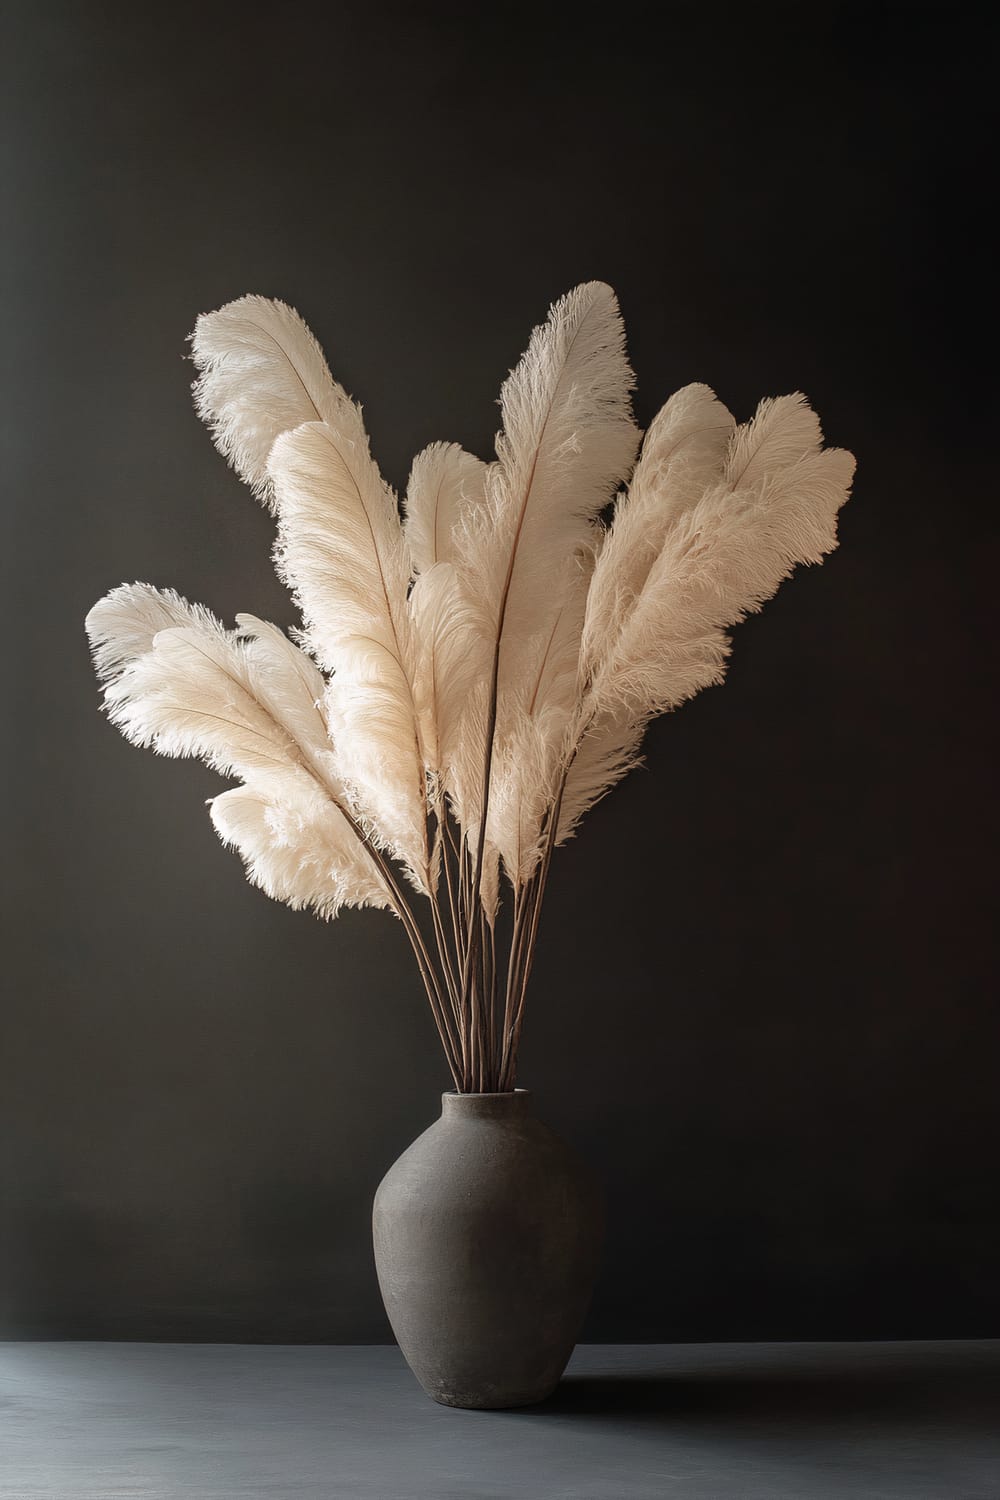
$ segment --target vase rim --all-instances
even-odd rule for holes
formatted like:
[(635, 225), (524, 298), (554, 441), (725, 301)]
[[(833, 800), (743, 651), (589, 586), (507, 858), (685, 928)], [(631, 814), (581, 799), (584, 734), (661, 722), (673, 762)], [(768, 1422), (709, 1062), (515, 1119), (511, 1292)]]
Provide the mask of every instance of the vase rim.
[(485, 1098), (492, 1099), (512, 1097), (516, 1095), (529, 1095), (532, 1090), (518, 1086), (512, 1090), (486, 1091), (468, 1091), (448, 1090), (443, 1093), (442, 1098), (473, 1098), (478, 1099)]
[(453, 1090), (442, 1093), (442, 1115), (466, 1119), (509, 1119), (515, 1117), (526, 1117), (532, 1113), (533, 1101), (530, 1090), (519, 1088), (514, 1090), (502, 1091), (462, 1093)]

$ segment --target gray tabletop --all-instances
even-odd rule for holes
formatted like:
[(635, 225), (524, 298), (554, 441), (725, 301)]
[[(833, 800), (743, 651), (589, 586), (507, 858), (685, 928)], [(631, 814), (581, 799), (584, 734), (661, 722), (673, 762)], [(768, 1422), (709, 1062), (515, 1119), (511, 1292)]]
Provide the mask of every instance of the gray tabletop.
[(1000, 1341), (588, 1346), (578, 1349), (557, 1395), (543, 1406), (508, 1412), (466, 1412), (437, 1407), (422, 1394), (395, 1347), (48, 1343), (0, 1344), (0, 1498), (114, 1497), (118, 1500), (245, 1500), (265, 1496), (283, 1500), (563, 1500), (806, 1500), (862, 1496), (886, 1500), (998, 1500), (1000, 1491)]

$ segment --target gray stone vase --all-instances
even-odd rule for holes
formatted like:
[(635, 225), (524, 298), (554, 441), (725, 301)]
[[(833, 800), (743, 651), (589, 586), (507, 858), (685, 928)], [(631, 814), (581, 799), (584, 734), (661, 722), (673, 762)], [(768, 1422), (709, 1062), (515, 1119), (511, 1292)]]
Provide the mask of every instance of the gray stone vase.
[(409, 1365), (427, 1393), (442, 1404), (468, 1408), (502, 1408), (540, 1402), (555, 1389), (571, 1353), (591, 1296), (603, 1234), (602, 1200), (595, 1179), (570, 1148), (535, 1118), (528, 1090), (504, 1093), (443, 1095), (441, 1116), (394, 1162), (379, 1187), (374, 1201), (373, 1236), (379, 1283), (393, 1332)]

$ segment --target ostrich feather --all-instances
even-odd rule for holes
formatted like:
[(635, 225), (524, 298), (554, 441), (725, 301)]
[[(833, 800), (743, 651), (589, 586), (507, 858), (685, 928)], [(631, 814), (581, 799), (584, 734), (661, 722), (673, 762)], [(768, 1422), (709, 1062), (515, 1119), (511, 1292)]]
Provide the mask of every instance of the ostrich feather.
[(137, 582), (118, 586), (97, 602), (87, 614), (85, 626), (99, 682), (106, 683), (115, 678), (128, 663), (151, 649), (154, 638), (160, 631), (175, 627), (195, 626), (225, 636), (226, 632), (220, 622), (203, 606), (190, 603), (174, 590), (160, 590), (147, 583)]
[(322, 919), (334, 918), (342, 907), (392, 907), (392, 900), (372, 861), (334, 805), (307, 784), (297, 783), (293, 788), (283, 785), (278, 796), (269, 796), (256, 786), (233, 788), (209, 802), (212, 822), (224, 843), (239, 850), (249, 879), (269, 896), (297, 909), (311, 907)]
[(481, 614), (465, 593), (453, 564), (438, 561), (416, 577), (409, 599), (414, 645), (414, 695), (423, 763), (429, 773), (435, 797), (444, 783), (443, 777), (459, 749), (460, 735), (470, 694), (489, 661)]
[(600, 800), (629, 772), (642, 763), (639, 749), (645, 729), (645, 719), (626, 714), (604, 713), (598, 716), (584, 729), (578, 741), (566, 778), (560, 809), (556, 842), (560, 845), (574, 835), (582, 818), (596, 802)]
[(674, 394), (658, 413), (644, 437), (640, 456), (626, 492), (618, 497), (612, 524), (601, 546), (588, 599), (584, 632), (588, 656), (597, 656), (612, 642), (628, 609), (639, 594), (670, 527), (683, 512), (696, 502), (713, 481), (720, 482), (736, 420), (706, 385), (693, 383)]
[(786, 396), (761, 400), (753, 419), (737, 429), (733, 435), (726, 466), (726, 481), (732, 489), (748, 489), (764, 480), (767, 475), (788, 467), (799, 459), (819, 452), (822, 444), (822, 433), (818, 417), (800, 392)]
[[(597, 281), (576, 288), (553, 306), (545, 323), (533, 331), (527, 351), (504, 384), (500, 399), (503, 427), (496, 444), (497, 461), (487, 470), (484, 505), (465, 511), (455, 532), (457, 566), (466, 586), (489, 621), (493, 662), (484, 715), (470, 712), (464, 757), (472, 765), (456, 769), (454, 783), (471, 842), (478, 838), (482, 823), (482, 793), (471, 792), (471, 766), (483, 764), (497, 751), (496, 785), (499, 796), (510, 805), (511, 779), (502, 762), (515, 731), (516, 695), (510, 688), (523, 680), (524, 660), (534, 638), (544, 639), (565, 604), (565, 562), (593, 544), (595, 519), (634, 460), (638, 437), (629, 406), (633, 377), (625, 355), (623, 326), (613, 291)], [(524, 820), (510, 813), (505, 818), (508, 832)], [(521, 731), (537, 753), (534, 732), (522, 725)], [(473, 734), (478, 724), (485, 730), (481, 742)]]
[(332, 379), (320, 346), (297, 312), (282, 302), (250, 294), (198, 319), (191, 339), (193, 360), (200, 374), (193, 387), (197, 412), (209, 427), (217, 447), (262, 501), (273, 506), (273, 494), (266, 461), (277, 436), (310, 421), (327, 421), (346, 430), (356, 440), (357, 410), (341, 386)]
[(332, 771), (329, 737), (321, 706), (326, 690), (326, 680), (311, 658), (276, 626), (248, 614), (238, 614), (236, 618), (248, 674), (258, 695), (278, 720), (310, 754)]
[[(126, 597), (120, 589), (96, 606), (87, 620), (95, 651), (105, 664), (105, 701), (110, 718), (132, 742), (171, 756), (197, 756), (222, 774), (239, 776), (247, 785), (215, 800), (244, 811), (244, 823), (256, 807), (256, 833), (240, 843), (252, 878), (270, 893), (296, 906), (310, 904), (329, 917), (342, 905), (388, 904), (389, 897), (370, 855), (342, 809), (346, 798), (336, 779), (324, 723), (318, 704), (325, 682), (313, 663), (277, 627), (248, 615), (237, 616), (241, 634), (228, 631), (209, 611), (145, 586)], [(116, 666), (110, 666), (113, 640)]]
[(441, 562), (455, 562), (455, 535), (461, 528), (464, 517), (471, 508), (481, 506), (484, 502), (487, 467), (482, 461), (453, 443), (434, 443), (422, 450), (413, 461), (406, 492), (404, 530), (414, 571), (419, 575)]
[(527, 880), (541, 855), (544, 819), (557, 794), (559, 777), (567, 751), (567, 735), (578, 708), (581, 631), (594, 560), (590, 550), (568, 561), (555, 581), (555, 592), (564, 600), (547, 631), (532, 637), (520, 660), (500, 715), (489, 811), (488, 837), (500, 854), (509, 879), (516, 888)]
[(500, 683), (511, 674), (505, 669), (520, 642), (547, 627), (563, 602), (554, 596), (553, 579), (565, 561), (590, 543), (594, 520), (633, 463), (638, 437), (629, 406), (633, 377), (625, 355), (623, 326), (612, 290), (600, 282), (580, 285), (554, 305), (545, 324), (534, 330), (525, 355), (504, 384), (501, 394), (503, 429), (497, 440), (497, 460), (487, 471), (485, 504), (465, 514), (456, 537), (458, 560), (488, 618), (501, 655)]
[(245, 778), (266, 770), (294, 771), (304, 763), (304, 753), (253, 682), (248, 656), (232, 636), (188, 626), (159, 631), (150, 651), (134, 659), (105, 690), (105, 702), (109, 717), (131, 742), (173, 757), (198, 757), (223, 774)]
[(419, 889), (428, 889), (429, 876), (424, 784), (414, 692), (415, 656), (407, 599), (410, 571), (396, 500), (370, 456), (366, 440), (354, 439), (338, 429), (314, 421), (276, 439), (269, 461), (279, 523), (277, 555), (279, 569), (301, 606), (309, 649), (332, 675), (325, 704), (334, 744), (337, 769), (361, 813), (403, 861)]
[(832, 449), (799, 458), (774, 472), (758, 471), (753, 485), (733, 490), (727, 483), (712, 488), (677, 520), (610, 652), (591, 666), (592, 697), (598, 711), (620, 710), (646, 716), (667, 711), (723, 677), (729, 644), (723, 630), (761, 607), (798, 563), (817, 563), (836, 546), (836, 514), (847, 498), (854, 467), (852, 455)]

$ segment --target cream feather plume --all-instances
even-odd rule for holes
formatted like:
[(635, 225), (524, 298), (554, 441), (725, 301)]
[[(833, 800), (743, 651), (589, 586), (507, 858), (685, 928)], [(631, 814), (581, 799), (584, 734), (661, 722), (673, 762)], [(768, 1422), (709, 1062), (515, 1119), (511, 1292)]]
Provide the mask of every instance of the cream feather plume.
[(414, 693), (415, 651), (407, 602), (410, 568), (395, 498), (369, 455), (367, 441), (321, 423), (309, 423), (276, 439), (269, 461), (279, 525), (276, 562), (301, 607), (309, 648), (332, 676), (325, 698), (337, 767), (360, 813), (403, 862), (418, 889), (427, 890), (430, 879), (424, 776)]
[(849, 492), (854, 459), (840, 449), (820, 450), (819, 424), (800, 396), (762, 403), (754, 420), (734, 432), (720, 480), (675, 519), (642, 587), (616, 631), (603, 640), (589, 639), (585, 667), (590, 684), (591, 713), (633, 713), (646, 717), (669, 710), (723, 677), (729, 645), (724, 629), (761, 607), (798, 563), (817, 563), (836, 546), (836, 517)]
[(297, 312), (282, 302), (249, 294), (198, 318), (191, 340), (193, 361), (200, 373), (193, 387), (197, 411), (209, 427), (217, 447), (261, 501), (273, 506), (273, 492), (266, 461), (277, 436), (310, 421), (327, 421), (336, 426), (353, 426), (356, 411), (342, 387), (332, 379), (320, 346)]
[[(730, 647), (726, 628), (762, 606), (798, 563), (817, 563), (836, 546), (836, 514), (848, 495), (855, 461), (837, 449), (822, 451), (819, 421), (800, 394), (761, 402), (753, 420), (737, 429), (707, 387), (688, 387), (666, 404), (647, 435), (633, 480), (619, 502), (609, 535), (599, 557), (587, 606), (582, 663), (586, 683), (560, 811), (559, 842), (572, 833), (583, 814), (638, 762), (638, 749), (648, 720), (723, 680)], [(659, 538), (652, 558), (642, 540), (649, 531)]]
[(465, 515), (456, 537), (458, 560), (472, 592), (490, 618), (494, 634), (508, 660), (519, 641), (545, 629), (563, 601), (553, 595), (553, 578), (567, 559), (589, 545), (594, 520), (632, 465), (639, 435), (631, 417), (630, 398), (633, 376), (624, 351), (624, 330), (613, 291), (600, 282), (580, 285), (554, 305), (545, 324), (534, 330), (526, 352), (501, 389), (503, 429), (497, 439), (497, 460), (486, 473), (485, 504)]
[(335, 917), (342, 907), (392, 907), (390, 896), (368, 857), (359, 857), (357, 842), (331, 802), (306, 783), (296, 782), (295, 786), (283, 786), (279, 797), (269, 797), (254, 785), (235, 788), (216, 796), (209, 804), (213, 823), (224, 843), (237, 849), (244, 860), (248, 878), (268, 895), (297, 909), (311, 907), (323, 920)]
[(563, 602), (546, 631), (533, 636), (521, 649), (517, 668), (498, 714), (498, 732), (487, 830), (491, 844), (500, 852), (508, 878), (516, 888), (527, 881), (541, 856), (545, 814), (556, 798), (560, 772), (565, 762), (568, 735), (578, 708), (581, 634), (595, 554), (590, 550), (568, 560), (553, 583), (553, 591)]
[[(336, 856), (337, 879), (318, 903), (330, 914), (341, 904), (372, 904), (371, 890), (379, 891), (378, 905), (390, 904), (383, 882), (341, 807), (344, 796), (335, 779), (325, 727), (315, 699), (324, 681), (310, 660), (274, 626), (246, 615), (238, 617), (243, 635), (228, 631), (208, 610), (145, 584), (115, 590), (91, 610), (86, 627), (106, 684), (105, 703), (110, 718), (132, 742), (174, 757), (199, 757), (220, 773), (245, 780), (247, 794), (268, 807), (268, 828), (291, 828), (282, 809), (293, 808), (301, 826), (303, 869), (317, 870), (307, 847), (321, 835), (328, 862)], [(286, 878), (294, 852), (274, 842), (274, 890)], [(268, 866), (263, 842), (256, 851), (258, 883), (265, 885)]]
[(673, 522), (696, 502), (712, 482), (721, 480), (736, 420), (707, 386), (695, 383), (679, 390), (664, 405), (645, 434), (639, 459), (629, 484), (627, 497), (619, 499), (612, 526), (601, 545), (586, 606), (585, 649), (592, 656), (599, 642), (615, 635), (640, 590)]
[[(632, 464), (638, 440), (629, 405), (633, 378), (624, 350), (624, 330), (613, 291), (595, 281), (576, 288), (552, 307), (546, 323), (533, 331), (527, 351), (500, 391), (503, 428), (497, 439), (497, 460), (486, 473), (485, 504), (464, 514), (456, 534), (457, 565), (464, 584), (488, 618), (493, 645), (492, 685), (488, 688), (482, 741), (468, 732), (463, 748), (466, 764), (456, 767), (455, 787), (473, 788), (479, 764), (491, 763), (494, 743), (502, 748), (514, 730), (504, 717), (516, 700), (510, 693), (535, 637), (543, 639), (567, 601), (558, 586), (566, 561), (592, 545), (595, 519)], [(458, 802), (469, 838), (478, 840), (482, 818), (482, 792)], [(509, 780), (501, 764), (497, 761), (498, 791)]]
[(636, 714), (605, 712), (592, 719), (582, 733), (573, 751), (560, 804), (556, 842), (559, 846), (574, 835), (583, 816), (627, 774), (642, 763), (640, 748), (647, 721)]
[(480, 612), (464, 592), (453, 564), (438, 561), (416, 577), (409, 600), (415, 656), (414, 693), (422, 755), (435, 798), (443, 787), (452, 758), (456, 755), (470, 697), (481, 674), (484, 657), (484, 623)]
[(427, 571), (437, 563), (454, 563), (456, 555), (455, 538), (468, 515), (483, 505), (488, 467), (484, 462), (453, 443), (434, 443), (422, 450), (414, 460), (408, 482), (405, 500), (405, 534), (414, 572), (418, 575)]
[(197, 626), (226, 635), (221, 623), (203, 606), (190, 603), (174, 590), (160, 590), (147, 583), (137, 582), (116, 587), (94, 605), (86, 617), (85, 626), (98, 679), (102, 684), (111, 681), (133, 660), (151, 649), (155, 636), (161, 631), (174, 627)]
[(250, 614), (240, 613), (236, 619), (248, 674), (259, 697), (326, 775), (335, 776), (330, 740), (322, 708), (326, 687), (326, 680), (311, 658), (288, 638), (281, 629)]

